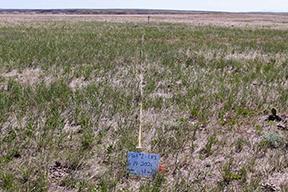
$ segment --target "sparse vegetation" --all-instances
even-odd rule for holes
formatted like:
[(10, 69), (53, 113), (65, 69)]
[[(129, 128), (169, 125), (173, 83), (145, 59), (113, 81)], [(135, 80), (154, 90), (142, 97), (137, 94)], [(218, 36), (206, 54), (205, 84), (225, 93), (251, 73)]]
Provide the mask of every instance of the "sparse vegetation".
[[(288, 85), (288, 41), (287, 30), (260, 28), (237, 28), (210, 26), (199, 26), (163, 23), (158, 24), (90, 22), (50, 22), (7, 25), (0, 24), (0, 191), (149, 191), (153, 192), (164, 191), (250, 191), (260, 190), (262, 183), (278, 180), (275, 185), (287, 189), (287, 161), (288, 131), (277, 129), (277, 122), (265, 121), (266, 111), (274, 107), (279, 115), (287, 119)], [(128, 177), (126, 170), (126, 156), (128, 151), (136, 150), (139, 107), (139, 72), (141, 62), (144, 68), (144, 90), (143, 141), (147, 151), (161, 154), (161, 162), (167, 167), (167, 171), (149, 179)], [(144, 34), (144, 43), (141, 39)]]

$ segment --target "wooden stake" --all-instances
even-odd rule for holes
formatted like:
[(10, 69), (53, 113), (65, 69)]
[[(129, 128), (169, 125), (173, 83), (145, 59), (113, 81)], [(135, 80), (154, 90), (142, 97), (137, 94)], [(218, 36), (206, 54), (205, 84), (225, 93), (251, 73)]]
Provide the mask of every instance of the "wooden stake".
[(139, 74), (140, 80), (140, 84), (139, 86), (140, 92), (139, 113), (139, 124), (138, 141), (138, 146), (135, 148), (139, 149), (143, 149), (142, 144), (142, 127), (143, 109), (143, 90), (144, 78), (143, 61), (143, 51), (142, 51), (144, 43), (144, 35), (143, 33), (142, 38), (140, 54), (140, 76)]
[(143, 75), (141, 72), (140, 77), (140, 101), (139, 108), (140, 106), (139, 113), (140, 111), (139, 120), (140, 118), (139, 123), (138, 141), (138, 144), (137, 149), (142, 149), (142, 120), (143, 116), (142, 118), (143, 114), (143, 83), (144, 77), (143, 79)]

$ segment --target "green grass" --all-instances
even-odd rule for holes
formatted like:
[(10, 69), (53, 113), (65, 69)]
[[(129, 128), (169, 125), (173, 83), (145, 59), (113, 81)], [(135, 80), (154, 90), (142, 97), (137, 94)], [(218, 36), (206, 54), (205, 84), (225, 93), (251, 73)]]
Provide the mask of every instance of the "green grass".
[[(0, 27), (0, 150), (0, 191), (53, 191), (57, 190), (94, 191), (186, 191), (220, 191), (225, 188), (233, 192), (236, 184), (242, 192), (260, 190), (260, 184), (275, 172), (283, 173), (287, 168), (285, 164), (287, 141), (287, 132), (278, 130), (276, 125), (260, 120), (273, 106), (282, 114), (287, 114), (288, 90), (288, 37), (286, 30), (238, 28), (205, 27), (165, 24), (153, 25), (137, 24), (122, 24), (93, 22), (50, 22), (52, 23), (5, 26)], [(163, 163), (167, 166), (167, 172), (154, 178), (137, 180), (127, 177), (126, 166), (126, 153), (131, 150), (136, 150), (139, 121), (139, 72), (141, 62), (144, 67), (144, 136), (143, 141), (147, 151), (161, 154)], [(275, 167), (268, 172), (256, 166), (264, 162), (274, 162), (268, 166)], [(61, 166), (55, 168), (55, 162), (61, 162)], [(247, 175), (260, 180), (249, 180)], [(278, 163), (274, 161), (276, 155), (279, 159)], [(277, 144), (281, 137), (281, 145)], [(252, 165), (253, 160), (258, 162)]]

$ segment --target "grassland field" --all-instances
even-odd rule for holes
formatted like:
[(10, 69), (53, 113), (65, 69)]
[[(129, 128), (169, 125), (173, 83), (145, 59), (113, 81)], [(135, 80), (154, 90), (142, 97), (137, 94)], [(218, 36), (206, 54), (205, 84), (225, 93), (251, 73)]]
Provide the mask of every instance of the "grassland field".
[[(23, 191), (35, 192), (50, 191), (68, 192), (85, 191), (132, 191), (150, 192), (167, 191), (191, 192), (206, 191), (216, 192), (221, 191), (288, 191), (288, 109), (288, 32), (286, 27), (273, 27), (210, 25), (194, 25), (164, 22), (107, 22), (88, 20), (37, 20), (33, 22), (19, 22), (22, 18), (7, 21), (10, 16), (1, 15), (0, 30), (0, 191), (6, 192)], [(142, 65), (144, 70), (143, 125), (143, 144), (146, 152), (159, 153), (166, 170), (152, 178), (137, 178), (129, 176), (127, 172), (127, 151), (136, 151), (139, 122), (139, 75)], [(278, 122), (265, 120), (273, 107), (282, 120)]]

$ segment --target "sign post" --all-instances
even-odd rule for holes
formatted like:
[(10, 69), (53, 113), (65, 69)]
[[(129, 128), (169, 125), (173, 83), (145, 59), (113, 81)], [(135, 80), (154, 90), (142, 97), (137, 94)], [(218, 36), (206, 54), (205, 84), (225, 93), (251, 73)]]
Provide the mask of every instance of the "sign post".
[(155, 176), (157, 173), (159, 168), (160, 156), (159, 154), (146, 153), (140, 152), (128, 152), (128, 170), (130, 174), (135, 176), (150, 177)]
[[(128, 172), (132, 175), (136, 176), (149, 177), (155, 176), (159, 170), (160, 156), (159, 154), (148, 153), (138, 152), (128, 152), (127, 158), (128, 160)], [(140, 93), (139, 114), (140, 112), (139, 119), (139, 123), (138, 142), (138, 146), (136, 147), (139, 151), (143, 151), (142, 140), (142, 129), (143, 107), (143, 96), (144, 92), (143, 90), (144, 84), (144, 75), (143, 65), (141, 61), (140, 71), (139, 78), (140, 76), (140, 81), (139, 85)], [(140, 57), (142, 61), (143, 53), (142, 48), (140, 51)], [(142, 37), (142, 47), (143, 49), (144, 41), (144, 34)]]

